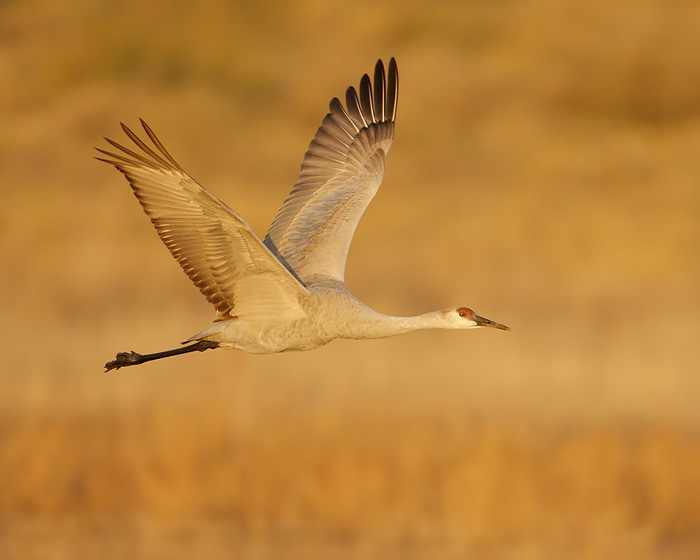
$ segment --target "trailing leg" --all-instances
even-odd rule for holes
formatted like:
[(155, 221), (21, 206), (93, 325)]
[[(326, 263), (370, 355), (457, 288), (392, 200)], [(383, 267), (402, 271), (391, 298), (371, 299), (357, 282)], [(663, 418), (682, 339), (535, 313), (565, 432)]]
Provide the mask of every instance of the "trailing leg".
[(183, 354), (195, 351), (203, 351), (209, 349), (214, 349), (219, 347), (219, 343), (209, 340), (201, 340), (191, 345), (165, 351), (144, 355), (134, 352), (124, 352), (116, 354), (116, 359), (105, 364), (105, 372), (123, 367), (140, 364), (145, 362), (167, 357)]

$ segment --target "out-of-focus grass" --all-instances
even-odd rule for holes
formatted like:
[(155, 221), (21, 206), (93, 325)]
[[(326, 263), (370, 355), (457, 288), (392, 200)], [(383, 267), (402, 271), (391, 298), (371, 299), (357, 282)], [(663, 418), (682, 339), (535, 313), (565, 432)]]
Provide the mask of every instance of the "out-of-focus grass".
[[(9, 423), (19, 445), (28, 439), (43, 441), (12, 493), (3, 498), (3, 508), (16, 514), (8, 523), (10, 529), (22, 528), (37, 510), (57, 521), (53, 538), (72, 533), (82, 548), (105, 533), (112, 539), (128, 530), (137, 540), (155, 524), (166, 536), (169, 524), (180, 525), (186, 534), (199, 535), (198, 530), (218, 542), (227, 531), (233, 534), (214, 557), (223, 557), (240, 547), (312, 542), (314, 555), (325, 556), (331, 544), (345, 543), (350, 551), (372, 542), (369, 556), (379, 558), (399, 547), (425, 549), (430, 557), (451, 557), (458, 551), (475, 553), (502, 549), (504, 557), (517, 559), (528, 546), (564, 554), (572, 558), (605, 557), (637, 550), (645, 557), (681, 557), (693, 548), (698, 519), (698, 492), (692, 482), (700, 465), (700, 455), (693, 434), (662, 426), (550, 428), (506, 422), (481, 422), (435, 411), (387, 412), (384, 406), (346, 406), (319, 419), (298, 412), (298, 402), (283, 403), (263, 417), (253, 414), (255, 430), (234, 429), (223, 399), (206, 405), (135, 410), (121, 417), (106, 412), (95, 415), (63, 414), (59, 422)], [(17, 447), (4, 449), (6, 465), (25, 456)], [(76, 517), (91, 530), (76, 534)], [(290, 552), (280, 545), (282, 557)], [(161, 551), (154, 557), (170, 557)]]
[[(700, 146), (699, 7), (691, 2), (560, 3), (547, 1), (391, 3), (240, 3), (209, 1), (177, 8), (159, 3), (61, 3), (34, 1), (0, 6), (0, 181), (3, 199), (0, 208), (0, 335), (5, 342), (0, 374), (0, 558), (156, 557), (393, 558), (697, 558), (700, 548), (697, 338), (700, 326), (700, 197), (696, 146)], [(166, 349), (207, 325), (214, 315), (159, 242), (120, 175), (89, 158), (102, 135), (119, 138), (118, 122), (145, 118), (187, 170), (248, 219), (261, 236), (295, 179), (300, 159), (331, 98), (372, 68), (377, 56), (399, 60), (402, 87), (396, 141), (388, 160), (385, 184), (363, 219), (351, 251), (347, 279), (353, 293), (381, 311), (405, 315), (460, 304), (514, 328), (512, 332), (424, 332), (381, 341), (338, 341), (311, 353), (257, 356), (222, 351), (189, 356), (102, 376), (100, 367), (117, 351)]]

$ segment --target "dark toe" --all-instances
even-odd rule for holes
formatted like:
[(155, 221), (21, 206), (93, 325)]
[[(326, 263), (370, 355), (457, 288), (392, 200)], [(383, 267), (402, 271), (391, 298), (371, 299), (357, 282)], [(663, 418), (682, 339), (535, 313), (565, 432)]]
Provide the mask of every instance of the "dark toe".
[(131, 351), (132, 352), (121, 352), (117, 354), (115, 360), (109, 362), (105, 364), (105, 373), (113, 369), (118, 369), (121, 367), (132, 365), (140, 363), (141, 355), (135, 352)]

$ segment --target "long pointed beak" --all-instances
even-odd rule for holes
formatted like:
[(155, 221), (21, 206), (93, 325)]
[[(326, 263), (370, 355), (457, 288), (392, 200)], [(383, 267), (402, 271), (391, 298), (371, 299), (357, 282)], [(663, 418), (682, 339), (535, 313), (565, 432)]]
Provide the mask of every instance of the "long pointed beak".
[(479, 327), (489, 327), (496, 328), (502, 330), (510, 330), (510, 327), (495, 322), (477, 315), (473, 317)]

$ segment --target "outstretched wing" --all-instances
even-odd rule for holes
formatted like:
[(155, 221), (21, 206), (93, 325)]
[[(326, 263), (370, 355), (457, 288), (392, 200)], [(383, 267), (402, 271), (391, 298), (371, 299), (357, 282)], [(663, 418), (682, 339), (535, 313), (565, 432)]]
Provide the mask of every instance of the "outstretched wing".
[(317, 274), (343, 281), (346, 260), (352, 238), (360, 218), (377, 191), (383, 178), (385, 157), (393, 140), (398, 94), (398, 75), (396, 63), (393, 57), (389, 63), (387, 79), (381, 59), (376, 63), (373, 86), (367, 73), (362, 77), (358, 94), (353, 87), (348, 88), (346, 95), (346, 109), (336, 97), (330, 103), (330, 113), (326, 116), (311, 143), (302, 163), (300, 177), (276, 217), (264, 241), (268, 248), (303, 280)]
[(217, 311), (221, 320), (244, 316), (249, 320), (274, 323), (301, 317), (304, 313), (299, 304), (299, 298), (308, 293), (304, 285), (286, 269), (255, 234), (244, 219), (188, 175), (170, 155), (145, 122), (140, 122), (155, 147), (155, 151), (122, 123), (123, 130), (141, 151), (137, 153), (111, 140), (106, 139), (118, 152), (114, 153), (99, 149), (108, 158), (96, 158), (113, 165), (125, 175), (142, 207), (151, 220), (162, 240), (188, 276)]

